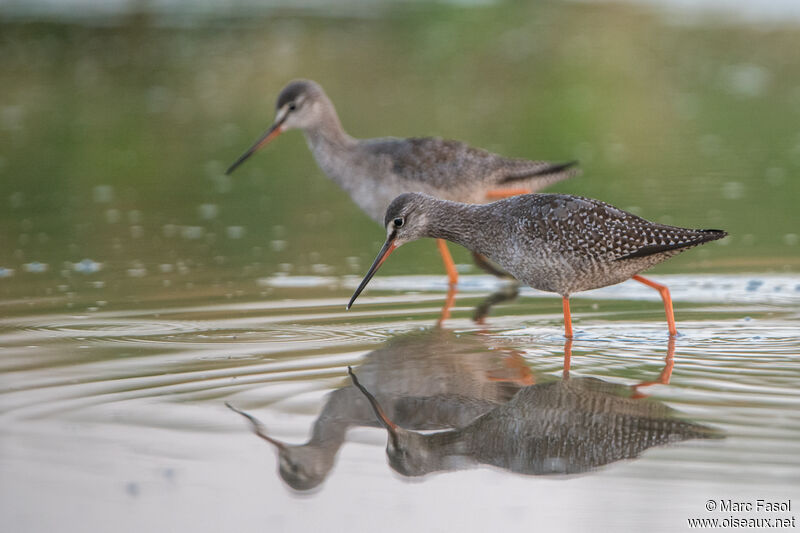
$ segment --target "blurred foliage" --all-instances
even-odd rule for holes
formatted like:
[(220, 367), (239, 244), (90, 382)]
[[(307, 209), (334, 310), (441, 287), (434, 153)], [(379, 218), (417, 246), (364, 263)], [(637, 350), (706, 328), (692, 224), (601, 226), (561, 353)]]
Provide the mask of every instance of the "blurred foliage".
[[(580, 161), (585, 174), (550, 190), (599, 198), (654, 220), (677, 225), (727, 229), (732, 237), (690, 252), (658, 267), (658, 272), (707, 270), (796, 271), (800, 268), (800, 181), (800, 67), (795, 50), (800, 28), (791, 26), (673, 25), (647, 10), (621, 5), (538, 3), (502, 3), (483, 7), (400, 5), (377, 16), (325, 18), (297, 13), (193, 27), (164, 27), (142, 16), (112, 27), (37, 23), (2, 23), (0, 36), (0, 267), (19, 269), (31, 260), (54, 264), (90, 258), (112, 268), (175, 266), (197, 270), (214, 265), (254, 277), (275, 272), (362, 274), (385, 236), (316, 166), (299, 132), (289, 132), (228, 178), (221, 173), (271, 122), (275, 97), (286, 82), (299, 76), (319, 80), (335, 103), (345, 127), (355, 137), (432, 135), (458, 139), (510, 156)], [(386, 264), (386, 273), (441, 273), (438, 256), (431, 243), (414, 243)], [(457, 250), (456, 261), (469, 264), (468, 253)]]

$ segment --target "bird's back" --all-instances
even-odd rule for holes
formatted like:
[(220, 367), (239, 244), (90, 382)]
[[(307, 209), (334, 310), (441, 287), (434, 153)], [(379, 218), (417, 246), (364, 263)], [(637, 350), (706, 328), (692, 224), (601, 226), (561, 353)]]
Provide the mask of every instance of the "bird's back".
[(717, 230), (702, 230), (676, 227), (652, 222), (598, 200), (560, 194), (535, 194), (515, 197), (484, 206), (480, 214), (485, 220), (484, 226), (496, 226), (482, 231), (483, 239), (480, 251), (497, 261), (516, 277), (536, 288), (563, 294), (614, 284), (629, 278), (633, 275), (693, 246), (724, 237), (727, 233)]
[(526, 186), (533, 191), (571, 176), (577, 171), (569, 164), (565, 165), (548, 162), (506, 158), (485, 150), (472, 147), (463, 142), (430, 137), (422, 138), (383, 138), (363, 141), (363, 149), (381, 170), (391, 172), (410, 188), (401, 192), (427, 192), (440, 198), (471, 203), (484, 202), (489, 190), (506, 187)]

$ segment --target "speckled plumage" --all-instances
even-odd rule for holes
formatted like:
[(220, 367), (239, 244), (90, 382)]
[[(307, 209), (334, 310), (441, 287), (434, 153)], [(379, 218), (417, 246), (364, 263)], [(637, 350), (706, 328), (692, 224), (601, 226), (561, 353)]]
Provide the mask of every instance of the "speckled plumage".
[[(277, 114), (276, 125), (285, 129), (301, 129), (320, 168), (349, 194), (354, 201), (374, 220), (380, 224), (388, 204), (398, 195), (405, 192), (422, 192), (441, 198), (470, 203), (485, 203), (488, 190), (508, 188), (535, 191), (576, 174), (574, 163), (556, 164), (548, 162), (506, 158), (484, 150), (473, 148), (461, 142), (436, 138), (383, 138), (359, 140), (348, 135), (342, 127), (333, 105), (319, 84), (309, 80), (298, 80), (290, 83), (280, 92), (276, 106)], [(293, 115), (306, 117), (293, 122)], [(232, 171), (249, 153), (232, 166)], [(295, 105), (295, 110), (287, 111), (290, 105)]]
[(443, 238), (485, 255), (500, 265), (519, 280), (539, 290), (554, 292), (566, 297), (575, 292), (616, 284), (691, 247), (724, 237), (727, 233), (717, 230), (696, 230), (654, 223), (598, 200), (560, 194), (531, 194), (518, 196), (483, 205), (474, 205), (445, 201), (421, 194), (403, 194), (390, 205), (385, 217), (387, 225), (397, 217), (404, 217), (407, 235), (402, 242), (422, 237)]

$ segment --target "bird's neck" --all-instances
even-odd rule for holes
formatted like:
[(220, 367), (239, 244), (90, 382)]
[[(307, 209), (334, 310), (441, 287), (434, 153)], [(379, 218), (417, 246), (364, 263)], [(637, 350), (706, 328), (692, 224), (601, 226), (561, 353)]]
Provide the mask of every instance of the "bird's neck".
[(316, 156), (320, 152), (333, 152), (342, 153), (352, 148), (357, 144), (357, 140), (348, 135), (343, 128), (340, 120), (334, 106), (329, 100), (326, 99), (321, 102), (322, 108), (320, 120), (311, 128), (305, 129), (304, 131), (309, 147)]
[(429, 215), (428, 236), (430, 237), (448, 240), (474, 251), (480, 252), (482, 248), (481, 241), (482, 234), (481, 223), (483, 206), (479, 205), (465, 204), (443, 200), (432, 199), (432, 205), (428, 211)]

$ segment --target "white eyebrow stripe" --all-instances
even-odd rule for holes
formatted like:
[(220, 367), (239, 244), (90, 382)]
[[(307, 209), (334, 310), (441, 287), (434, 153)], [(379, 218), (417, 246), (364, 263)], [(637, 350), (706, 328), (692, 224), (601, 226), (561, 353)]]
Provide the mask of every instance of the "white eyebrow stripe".
[(275, 119), (275, 123), (278, 123), (284, 120), (288, 112), (288, 110), (287, 106), (285, 106), (280, 109), (277, 111)]

